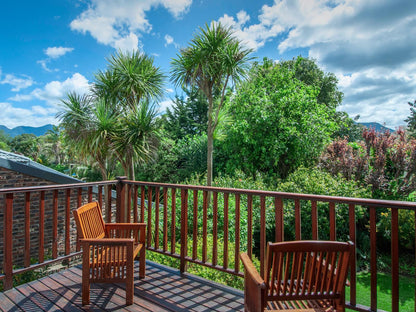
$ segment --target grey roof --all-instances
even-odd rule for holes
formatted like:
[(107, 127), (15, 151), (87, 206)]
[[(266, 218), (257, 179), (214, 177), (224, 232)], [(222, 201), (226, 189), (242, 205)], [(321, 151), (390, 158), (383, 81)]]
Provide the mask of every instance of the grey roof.
[(35, 177), (60, 184), (79, 183), (83, 181), (71, 177), (60, 172), (40, 164), (24, 156), (4, 151), (0, 149), (0, 167), (1, 167), (21, 173)]

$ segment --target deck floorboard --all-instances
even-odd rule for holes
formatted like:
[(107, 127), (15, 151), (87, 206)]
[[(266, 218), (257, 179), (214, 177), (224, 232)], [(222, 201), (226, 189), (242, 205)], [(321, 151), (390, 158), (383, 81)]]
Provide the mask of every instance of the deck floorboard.
[[(207, 311), (243, 311), (243, 292), (188, 274), (180, 274), (178, 270), (150, 262), (146, 262), (146, 279), (139, 279), (135, 276), (134, 285), (134, 304), (130, 306), (125, 306), (125, 286), (121, 284), (91, 284), (90, 305), (82, 307), (81, 298), (81, 266), (73, 267), (26, 284), (22, 285), (0, 294), (0, 311), (81, 311), (149, 311), (154, 312), (177, 311), (196, 311), (200, 312)], [(138, 262), (135, 269), (137, 273), (138, 267)]]

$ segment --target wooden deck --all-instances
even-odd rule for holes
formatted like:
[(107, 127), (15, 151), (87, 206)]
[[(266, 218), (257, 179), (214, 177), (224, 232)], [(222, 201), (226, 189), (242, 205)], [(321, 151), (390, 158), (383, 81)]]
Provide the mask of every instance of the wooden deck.
[[(82, 307), (81, 302), (81, 267), (77, 266), (48, 276), (32, 282), (22, 285), (0, 294), (0, 311), (77, 311), (81, 310), (90, 311), (215, 311), (243, 311), (243, 292), (229, 287), (223, 286), (207, 280), (188, 274), (181, 274), (177, 270), (147, 261), (146, 278), (141, 280), (136, 277), (134, 283), (134, 305), (125, 306), (125, 289), (123, 285), (107, 284), (91, 284), (91, 305)], [(138, 263), (134, 271), (138, 272)]]

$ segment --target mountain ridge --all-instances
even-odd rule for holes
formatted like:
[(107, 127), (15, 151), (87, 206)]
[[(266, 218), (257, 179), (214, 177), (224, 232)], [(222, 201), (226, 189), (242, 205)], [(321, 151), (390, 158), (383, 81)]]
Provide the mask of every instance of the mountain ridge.
[(9, 137), (14, 137), (18, 135), (25, 134), (33, 134), (36, 136), (40, 136), (45, 135), (47, 131), (52, 129), (54, 125), (50, 124), (48, 124), (43, 126), (37, 127), (25, 126), (21, 126), (15, 127), (11, 129), (3, 125), (0, 125), (0, 131), (3, 131), (5, 134), (11, 136)]

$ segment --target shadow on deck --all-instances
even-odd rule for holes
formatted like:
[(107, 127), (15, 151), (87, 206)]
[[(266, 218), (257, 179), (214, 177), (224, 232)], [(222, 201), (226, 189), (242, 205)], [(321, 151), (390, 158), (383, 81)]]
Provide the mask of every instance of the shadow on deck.
[[(178, 270), (151, 262), (146, 262), (146, 278), (141, 280), (136, 277), (134, 281), (134, 304), (130, 306), (125, 306), (125, 290), (124, 285), (106, 284), (92, 284), (90, 296), (91, 302), (89, 306), (81, 307), (81, 266), (76, 266), (29, 283), (22, 285), (0, 294), (0, 311), (77, 311), (81, 310), (92, 311), (217, 311), (243, 311), (243, 292), (232, 288), (228, 287), (188, 274), (181, 274)], [(134, 271), (138, 273), (138, 262)]]

